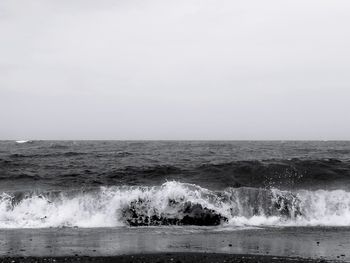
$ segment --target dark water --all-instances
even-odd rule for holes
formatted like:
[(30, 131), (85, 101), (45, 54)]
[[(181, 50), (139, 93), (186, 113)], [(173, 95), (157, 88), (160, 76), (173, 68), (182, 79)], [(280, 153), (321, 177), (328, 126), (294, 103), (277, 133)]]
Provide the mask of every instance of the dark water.
[(19, 190), (38, 188), (43, 189), (61, 189), (81, 187), (94, 187), (104, 185), (158, 185), (170, 180), (177, 180), (183, 182), (196, 184), (215, 190), (230, 187), (244, 186), (263, 187), (274, 186), (284, 188), (347, 188), (350, 184), (350, 142), (285, 142), (281, 141), (265, 142), (261, 141), (217, 142), (170, 142), (164, 141), (156, 142), (94, 141), (37, 141), (21, 144), (11, 141), (1, 141), (0, 146), (0, 177), (2, 190), (14, 189)]
[(77, 226), (83, 227), (129, 225), (135, 226), (146, 225), (265, 225), (279, 225), (288, 223), (294, 225), (350, 225), (350, 142), (316, 141), (304, 142), (264, 141), (196, 142), (180, 141), (36, 141), (22, 143), (17, 143), (13, 141), (0, 141), (0, 227), (32, 227)]

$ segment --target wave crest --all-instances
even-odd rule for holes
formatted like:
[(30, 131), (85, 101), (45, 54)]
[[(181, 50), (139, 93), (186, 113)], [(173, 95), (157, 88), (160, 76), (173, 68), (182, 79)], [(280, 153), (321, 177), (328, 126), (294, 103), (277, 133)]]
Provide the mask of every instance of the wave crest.
[(130, 186), (112, 187), (102, 187), (97, 190), (68, 192), (24, 193), (1, 193), (0, 198), (0, 228), (34, 228), (57, 227), (99, 227), (161, 225), (208, 225), (257, 226), (326, 225), (333, 226), (338, 225), (350, 226), (350, 193), (342, 190), (328, 191), (323, 190), (315, 191), (301, 191), (291, 192), (274, 189), (246, 188), (228, 188), (222, 191), (212, 191), (193, 184), (188, 184), (172, 181), (159, 186), (149, 187)]

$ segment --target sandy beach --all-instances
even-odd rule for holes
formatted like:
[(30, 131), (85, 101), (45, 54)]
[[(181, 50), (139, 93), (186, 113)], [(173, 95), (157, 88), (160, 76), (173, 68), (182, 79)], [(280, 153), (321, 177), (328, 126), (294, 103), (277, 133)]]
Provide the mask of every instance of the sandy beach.
[(190, 227), (186, 228), (168, 227), (158, 228), (146, 227), (144, 228), (115, 228), (73, 229), (69, 228), (53, 229), (13, 229), (0, 231), (0, 254), (2, 262), (42, 262), (46, 261), (53, 262), (100, 262), (232, 262), (284, 262), (288, 260), (296, 260), (302, 262), (339, 261), (350, 261), (350, 228), (275, 228), (236, 230), (222, 228), (220, 231), (207, 228), (196, 228)]

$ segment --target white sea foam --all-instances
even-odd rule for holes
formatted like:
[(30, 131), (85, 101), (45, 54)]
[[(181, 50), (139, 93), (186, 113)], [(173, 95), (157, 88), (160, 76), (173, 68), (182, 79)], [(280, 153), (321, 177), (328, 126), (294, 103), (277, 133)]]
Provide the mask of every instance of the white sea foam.
[[(38, 228), (72, 226), (83, 227), (111, 227), (127, 225), (125, 210), (133, 209), (137, 216), (150, 218), (155, 215), (161, 218), (184, 219), (186, 204), (193, 204), (211, 213), (227, 219), (222, 222), (222, 226), (245, 226), (249, 227), (256, 226), (350, 226), (350, 193), (342, 190), (330, 191), (321, 190), (317, 191), (297, 191), (292, 193), (275, 189), (270, 190), (251, 188), (229, 188), (224, 191), (216, 192), (194, 185), (172, 181), (157, 187), (102, 187), (96, 191), (86, 192), (82, 191), (74, 194), (62, 193), (57, 195), (41, 194), (29, 194), (20, 197), (7, 193), (1, 193), (0, 198), (0, 228)], [(137, 202), (137, 207), (131, 206)]]
[(20, 144), (32, 142), (33, 141), (27, 140), (17, 140), (16, 143)]

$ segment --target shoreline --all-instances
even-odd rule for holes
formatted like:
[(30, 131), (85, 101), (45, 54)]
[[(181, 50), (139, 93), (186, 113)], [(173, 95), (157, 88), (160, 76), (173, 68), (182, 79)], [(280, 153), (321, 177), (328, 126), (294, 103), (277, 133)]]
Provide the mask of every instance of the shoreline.
[(72, 262), (91, 263), (103, 263), (101, 262), (112, 263), (116, 262), (125, 263), (137, 263), (168, 262), (185, 263), (194, 262), (213, 263), (230, 262), (251, 263), (256, 262), (265, 263), (272, 262), (276, 263), (289, 262), (314, 263), (329, 262), (343, 262), (342, 259), (336, 260), (327, 260), (323, 258), (311, 259), (313, 258), (290, 257), (286, 257), (267, 255), (239, 254), (215, 253), (182, 252), (166, 252), (161, 253), (133, 254), (128, 255), (108, 256), (79, 256), (57, 257), (0, 257), (0, 262), (7, 263), (14, 263), (19, 262), (30, 263), (53, 262), (57, 263), (64, 262), (68, 263)]
[[(292, 228), (236, 229), (199, 228), (189, 227), (178, 228), (174, 227), (143, 227), (141, 228), (107, 228), (73, 229), (69, 228), (57, 229), (0, 229), (0, 262), (55, 262), (64, 259), (73, 262), (139, 262), (132, 258), (136, 256), (148, 257), (145, 262), (152, 262), (147, 259), (157, 255), (162, 262), (169, 262), (163, 260), (168, 254), (191, 257), (201, 255), (201, 262), (206, 262), (204, 255), (217, 255), (213, 258), (221, 257), (221, 262), (227, 259), (233, 262), (243, 260), (240, 255), (255, 258), (250, 261), (246, 258), (241, 262), (256, 262), (255, 259), (261, 259), (263, 263), (273, 259), (284, 258), (282, 262), (292, 258), (302, 262), (322, 262), (319, 260), (336, 261), (350, 261), (350, 228), (312, 228), (308, 227)], [(129, 260), (120, 261), (123, 257)], [(155, 262), (160, 260), (154, 258)]]

